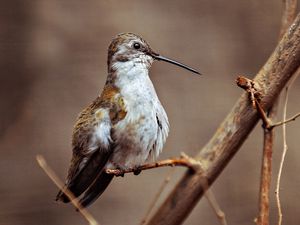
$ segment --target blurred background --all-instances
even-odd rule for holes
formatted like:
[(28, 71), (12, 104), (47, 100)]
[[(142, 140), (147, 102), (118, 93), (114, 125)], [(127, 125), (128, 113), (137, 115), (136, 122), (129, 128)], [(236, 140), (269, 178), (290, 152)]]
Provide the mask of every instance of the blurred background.
[[(127, 0), (122, 1), (76, 0), (69, 1), (55, 0), (16, 0), (8, 1), (2, 0), (0, 10), (0, 76), (1, 80), (0, 111), (0, 225), (55, 225), (68, 224), (79, 225), (87, 223), (71, 205), (58, 204), (54, 200), (57, 189), (36, 163), (35, 154), (42, 154), (61, 178), (65, 178), (71, 155), (70, 147), (72, 128), (78, 113), (100, 93), (105, 82), (107, 49), (112, 37), (121, 32), (133, 32), (142, 36), (158, 52), (199, 69), (204, 76), (196, 76), (180, 68), (157, 61), (151, 69), (151, 78), (169, 117), (172, 129), (160, 159), (176, 156), (183, 151), (190, 155), (196, 154), (209, 139), (242, 92), (235, 84), (236, 75), (242, 74), (253, 77), (271, 54), (278, 40), (282, 10), (282, 1), (257, 0), (245, 1), (233, 0), (149, 1)], [(250, 225), (257, 214), (262, 145), (262, 130), (259, 124), (212, 187), (220, 206), (224, 210), (229, 224)], [(127, 175), (123, 178), (116, 178), (98, 201), (88, 209), (102, 225), (128, 225), (139, 224), (154, 196), (170, 168), (162, 168), (142, 172), (139, 176)], [(289, 150), (283, 172), (281, 191), (284, 224), (300, 224), (300, 191), (300, 153), (298, 145), (300, 124), (299, 120), (289, 124), (287, 132)], [(199, 225), (219, 224), (206, 199), (202, 199), (184, 224)], [(277, 210), (275, 204), (274, 183), (282, 150), (281, 132), (279, 127), (276, 133), (271, 201), (271, 220), (273, 224), (277, 221)], [(290, 93), (288, 116), (300, 111), (300, 80), (298, 79)], [(163, 195), (168, 193), (184, 172), (184, 168), (176, 168), (171, 181)]]

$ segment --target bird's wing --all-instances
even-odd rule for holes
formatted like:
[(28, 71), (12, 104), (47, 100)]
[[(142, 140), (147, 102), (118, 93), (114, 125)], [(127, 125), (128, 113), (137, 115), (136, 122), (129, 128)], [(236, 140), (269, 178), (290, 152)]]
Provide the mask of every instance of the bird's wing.
[[(110, 174), (108, 174), (103, 170), (97, 174), (97, 175), (93, 182), (80, 200), (81, 206), (85, 207), (89, 205), (95, 201), (104, 191), (107, 187), (111, 181), (114, 175)], [(115, 94), (110, 100), (113, 104), (110, 105), (109, 117), (112, 125), (112, 127), (119, 122), (123, 120), (127, 114), (126, 108), (123, 97), (118, 94)], [(105, 90), (104, 88), (104, 95), (108, 96), (108, 97), (112, 96), (111, 93), (112, 91), (109, 87), (108, 92), (106, 88)], [(113, 143), (110, 145), (111, 151), (109, 152), (113, 152), (114, 146), (117, 143)], [(112, 134), (114, 129), (112, 128)]]
[[(114, 176), (106, 174), (103, 170), (114, 149), (114, 144), (111, 137), (114, 125), (125, 118), (126, 112), (123, 99), (118, 95), (114, 89), (110, 88), (105, 88), (101, 97), (99, 97), (86, 109), (82, 112), (75, 126), (73, 134), (73, 156), (67, 179), (66, 186), (74, 195), (76, 197), (80, 196), (84, 191), (85, 193), (82, 199), (84, 207), (94, 201), (103, 192)], [(57, 200), (61, 200), (65, 202), (71, 201), (60, 191), (57, 196)]]
[[(65, 187), (69, 189), (73, 194), (76, 197), (80, 196), (93, 182), (104, 167), (108, 160), (112, 152), (112, 147), (111, 132), (112, 126), (109, 114), (109, 109), (100, 108), (99, 110), (92, 110), (87, 108), (80, 115), (74, 129), (73, 136), (73, 155), (68, 173), (68, 176)], [(71, 201), (60, 191), (57, 196), (57, 200), (61, 200), (65, 203)]]
[(86, 207), (93, 203), (105, 190), (111, 181), (114, 176), (113, 174), (107, 174), (105, 171), (101, 170), (94, 182), (93, 183), (83, 195), (83, 196), (80, 200), (80, 204), (82, 207)]

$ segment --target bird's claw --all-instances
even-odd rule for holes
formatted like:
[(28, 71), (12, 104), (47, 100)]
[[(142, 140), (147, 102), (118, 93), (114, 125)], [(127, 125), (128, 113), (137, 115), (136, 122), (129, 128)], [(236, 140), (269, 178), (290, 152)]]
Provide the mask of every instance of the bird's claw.
[(140, 174), (142, 170), (138, 167), (134, 169), (133, 172), (134, 175), (139, 175)]
[(115, 169), (119, 172), (118, 173), (114, 175), (118, 177), (121, 176), (119, 177), (124, 177), (125, 173), (124, 170), (119, 167), (118, 167)]

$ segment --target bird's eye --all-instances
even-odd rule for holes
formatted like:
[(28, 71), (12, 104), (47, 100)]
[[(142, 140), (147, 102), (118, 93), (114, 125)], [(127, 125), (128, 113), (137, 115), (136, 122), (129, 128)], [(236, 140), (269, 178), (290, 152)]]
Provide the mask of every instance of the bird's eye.
[(136, 49), (140, 49), (141, 47), (140, 43), (136, 42), (133, 44), (133, 47)]

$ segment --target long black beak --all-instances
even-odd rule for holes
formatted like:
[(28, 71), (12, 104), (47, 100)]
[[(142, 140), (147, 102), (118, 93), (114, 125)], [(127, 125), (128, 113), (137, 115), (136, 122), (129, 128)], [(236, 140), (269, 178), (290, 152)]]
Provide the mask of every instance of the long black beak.
[(192, 72), (197, 74), (202, 75), (202, 74), (195, 69), (192, 68), (186, 65), (171, 59), (167, 58), (156, 53), (155, 53), (151, 55), (153, 56), (152, 57), (157, 60), (160, 61), (164, 61), (178, 66), (188, 70)]

